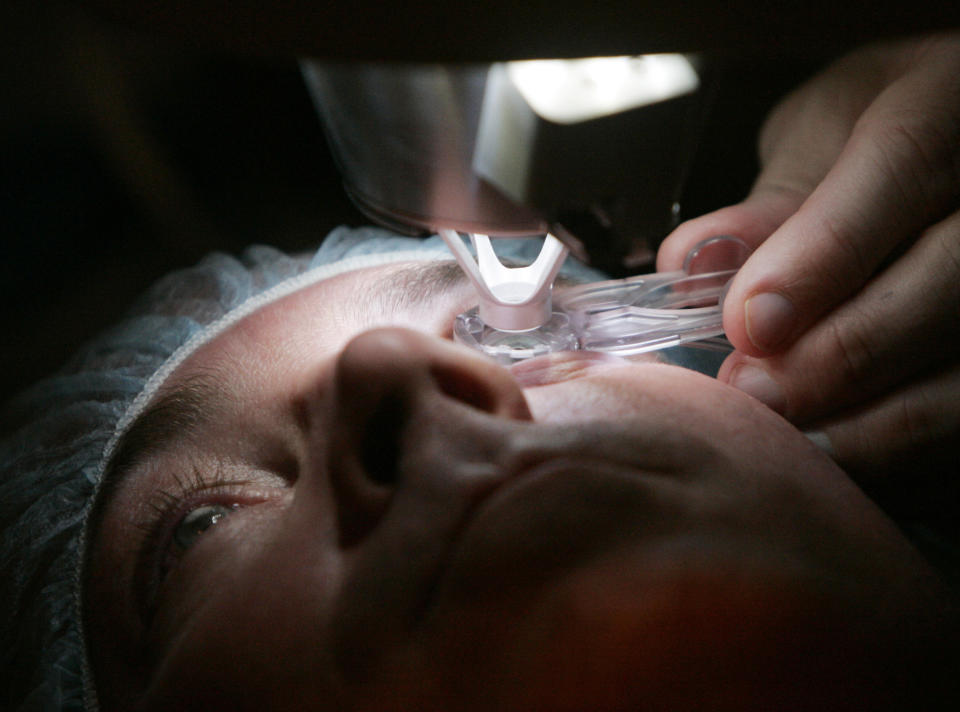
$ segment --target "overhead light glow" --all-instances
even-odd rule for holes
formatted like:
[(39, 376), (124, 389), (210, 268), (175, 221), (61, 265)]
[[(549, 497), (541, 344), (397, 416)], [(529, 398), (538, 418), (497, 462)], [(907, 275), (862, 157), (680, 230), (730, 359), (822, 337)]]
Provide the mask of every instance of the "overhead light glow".
[(691, 93), (699, 87), (699, 78), (688, 58), (681, 54), (653, 54), (637, 56), (601, 57), (570, 60), (528, 60), (507, 63), (508, 74), (512, 82), (534, 111), (544, 119), (561, 124), (572, 124), (618, 113)]

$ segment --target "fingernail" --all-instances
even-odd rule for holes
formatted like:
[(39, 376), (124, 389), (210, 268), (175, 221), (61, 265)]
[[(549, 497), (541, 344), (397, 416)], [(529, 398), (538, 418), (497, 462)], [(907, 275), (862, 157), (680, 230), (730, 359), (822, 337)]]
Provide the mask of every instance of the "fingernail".
[(782, 388), (763, 370), (757, 367), (749, 365), (742, 365), (734, 369), (729, 380), (729, 384), (763, 403), (777, 413), (784, 414), (786, 407), (786, 399)]
[(768, 292), (758, 294), (747, 300), (744, 306), (746, 328), (748, 337), (755, 347), (766, 352), (774, 351), (786, 341), (792, 333), (797, 321), (796, 311), (791, 301), (779, 293)]
[(828, 455), (833, 458), (835, 457), (835, 451), (829, 438), (825, 432), (821, 431), (805, 431), (804, 434), (809, 440)]

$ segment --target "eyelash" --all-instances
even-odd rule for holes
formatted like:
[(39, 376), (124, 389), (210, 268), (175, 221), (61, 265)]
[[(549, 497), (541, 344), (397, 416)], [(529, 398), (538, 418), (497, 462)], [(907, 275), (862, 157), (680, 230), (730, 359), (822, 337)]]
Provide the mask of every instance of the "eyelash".
[(135, 526), (143, 532), (138, 547), (139, 552), (136, 577), (138, 592), (144, 619), (149, 620), (155, 608), (156, 598), (162, 583), (180, 558), (170, 563), (173, 535), (185, 516), (198, 507), (211, 504), (223, 504), (238, 508), (242, 505), (237, 501), (245, 498), (240, 493), (240, 489), (252, 481), (233, 478), (221, 467), (216, 467), (210, 472), (195, 467), (187, 477), (177, 475), (173, 476), (174, 486), (170, 489), (159, 488), (153, 492), (147, 502), (148, 515), (146, 519)]

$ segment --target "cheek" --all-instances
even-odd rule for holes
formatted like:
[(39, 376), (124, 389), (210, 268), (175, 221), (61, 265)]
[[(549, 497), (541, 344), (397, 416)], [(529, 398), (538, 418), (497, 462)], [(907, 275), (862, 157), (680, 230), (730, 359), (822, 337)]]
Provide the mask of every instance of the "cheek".
[(575, 383), (554, 384), (525, 390), (524, 394), (534, 420), (538, 422), (556, 424), (575, 424), (590, 420), (606, 419), (636, 411), (632, 398), (625, 398), (623, 393), (617, 393), (615, 386), (609, 383), (583, 380)]
[[(213, 628), (193, 631), (180, 641), (177, 651), (159, 671), (143, 705), (146, 710), (200, 709), (221, 710), (315, 709), (318, 700), (333, 698), (330, 681), (333, 675), (322, 671), (315, 650), (305, 646), (303, 636), (292, 637), (280, 611), (273, 608), (270, 623), (263, 626), (243, 615)], [(320, 649), (324, 641), (318, 640), (314, 644)]]
[[(782, 460), (778, 453), (806, 451), (807, 442), (796, 430), (760, 403), (738, 391), (709, 377), (680, 367), (658, 363), (632, 363), (625, 365), (592, 369), (580, 377), (523, 390), (534, 420), (545, 423), (575, 424), (591, 421), (607, 421), (632, 432), (632, 439), (665, 454), (672, 454), (674, 464), (681, 468), (705, 457), (722, 459), (748, 472), (758, 470), (758, 462), (773, 464)], [(774, 460), (757, 458), (758, 450), (775, 454)]]
[(688, 418), (696, 416), (699, 410), (699, 401), (691, 400), (692, 394), (712, 391), (721, 386), (715, 381), (675, 367), (653, 364), (620, 363), (612, 365), (597, 365), (580, 371), (557, 375), (556, 381), (525, 389), (524, 394), (536, 421), (551, 423), (577, 423), (585, 420), (639, 418), (643, 420), (672, 420), (682, 413)]
[(238, 710), (315, 709), (319, 700), (335, 699), (334, 668), (325, 651), (329, 648), (322, 607), (294, 583), (265, 576), (261, 583), (246, 584), (247, 589), (215, 597), (203, 606), (177, 640), (159, 667), (150, 691), (148, 709), (223, 709)]
[(150, 686), (147, 709), (229, 709), (233, 710), (320, 709), (320, 700), (336, 699), (335, 672), (330, 653), (330, 628), (339, 562), (317, 533), (310, 537), (287, 526), (268, 531), (245, 532), (245, 539), (230, 552), (198, 563), (193, 583), (176, 602), (181, 613), (166, 633), (167, 642)]

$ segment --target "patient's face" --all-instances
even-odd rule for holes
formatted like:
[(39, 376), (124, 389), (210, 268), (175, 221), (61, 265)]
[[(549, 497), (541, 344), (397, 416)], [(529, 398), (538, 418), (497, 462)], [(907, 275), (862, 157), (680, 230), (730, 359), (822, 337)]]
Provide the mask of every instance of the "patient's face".
[(103, 707), (161, 710), (687, 709), (708, 702), (711, 709), (785, 709), (781, 702), (834, 695), (873, 664), (877, 641), (926, 604), (928, 571), (888, 521), (805, 438), (764, 407), (717, 381), (671, 366), (585, 358), (526, 363), (512, 373), (446, 340), (454, 314), (472, 305), (470, 291), (458, 280), (435, 280), (432, 267), (393, 265), (349, 273), (292, 295), (247, 318), (195, 353), (178, 369), (118, 452), (96, 534), (87, 583), (86, 630)]

